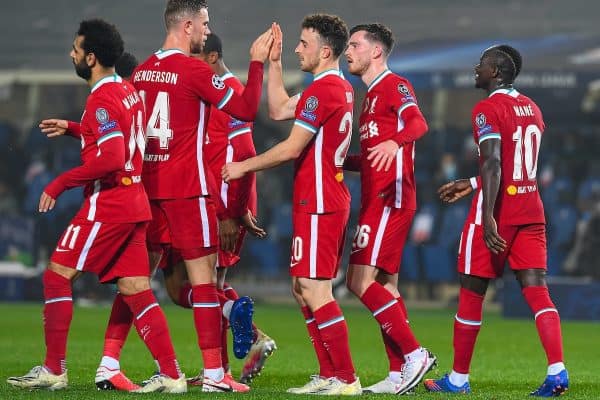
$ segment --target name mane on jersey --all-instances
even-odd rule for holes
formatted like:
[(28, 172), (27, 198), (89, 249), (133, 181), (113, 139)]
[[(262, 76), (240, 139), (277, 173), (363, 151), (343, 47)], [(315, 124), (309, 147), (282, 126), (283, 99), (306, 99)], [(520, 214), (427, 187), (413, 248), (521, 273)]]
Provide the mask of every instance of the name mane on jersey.
[(142, 82), (140, 81), (151, 82), (166, 83), (176, 85), (178, 80), (178, 73), (166, 71), (144, 70), (140, 70), (135, 73), (134, 77), (133, 82)]
[(534, 116), (534, 112), (530, 104), (529, 104), (525, 106), (513, 106), (513, 109), (517, 117), (525, 117), (527, 116), (532, 117)]

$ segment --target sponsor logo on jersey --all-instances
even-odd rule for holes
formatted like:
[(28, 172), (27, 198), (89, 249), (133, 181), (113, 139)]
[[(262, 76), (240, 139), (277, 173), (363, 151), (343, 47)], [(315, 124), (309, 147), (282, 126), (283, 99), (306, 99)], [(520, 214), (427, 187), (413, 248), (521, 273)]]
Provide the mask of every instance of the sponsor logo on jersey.
[(517, 187), (513, 185), (509, 185), (507, 188), (507, 193), (512, 196), (516, 194), (517, 194)]
[(342, 182), (344, 179), (344, 177), (343, 172), (338, 172), (335, 176), (336, 181), (338, 182)]
[(102, 108), (97, 108), (95, 114), (97, 121), (100, 124), (104, 124), (108, 122), (109, 120), (109, 115), (106, 109)]
[(214, 74), (212, 78), (212, 84), (216, 89), (220, 90), (224, 89), (226, 85), (225, 84), (223, 80), (218, 75)]
[(128, 186), (132, 184), (133, 182), (131, 178), (129, 177), (123, 177), (121, 178), (121, 182), (124, 186)]
[(313, 122), (315, 121), (317, 117), (316, 116), (313, 112), (305, 111), (307, 110), (302, 110), (300, 114), (300, 116), (304, 118)]
[(98, 127), (98, 131), (99, 133), (103, 133), (110, 130), (115, 128), (117, 124), (117, 122), (113, 120), (105, 123), (104, 123)]
[(245, 122), (234, 118), (232, 117), (228, 125), (230, 129), (231, 128), (234, 128), (241, 125), (245, 124)]
[(304, 110), (308, 112), (314, 112), (317, 108), (319, 103), (317, 97), (313, 96), (311, 96), (306, 100)]

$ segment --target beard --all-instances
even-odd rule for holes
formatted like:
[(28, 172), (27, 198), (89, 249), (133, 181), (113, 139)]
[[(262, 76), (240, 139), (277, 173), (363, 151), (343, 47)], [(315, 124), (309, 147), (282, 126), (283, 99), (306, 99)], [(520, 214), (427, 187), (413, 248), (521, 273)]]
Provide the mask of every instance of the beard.
[(74, 66), (76, 74), (83, 79), (87, 81), (91, 78), (92, 71), (91, 69), (83, 59), (82, 61), (76, 64), (74, 62)]

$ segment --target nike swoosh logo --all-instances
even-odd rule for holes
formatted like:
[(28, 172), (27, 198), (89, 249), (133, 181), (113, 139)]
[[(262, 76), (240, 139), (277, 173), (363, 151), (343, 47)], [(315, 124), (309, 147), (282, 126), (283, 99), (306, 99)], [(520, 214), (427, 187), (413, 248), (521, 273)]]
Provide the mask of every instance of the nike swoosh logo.
[(58, 252), (67, 252), (71, 250), (69, 249), (64, 249), (56, 248), (55, 251)]
[(290, 268), (294, 267), (295, 266), (300, 262), (298, 261), (296, 262), (290, 263)]
[(351, 250), (351, 254), (355, 254), (354, 253), (364, 250), (361, 248), (355, 250)]

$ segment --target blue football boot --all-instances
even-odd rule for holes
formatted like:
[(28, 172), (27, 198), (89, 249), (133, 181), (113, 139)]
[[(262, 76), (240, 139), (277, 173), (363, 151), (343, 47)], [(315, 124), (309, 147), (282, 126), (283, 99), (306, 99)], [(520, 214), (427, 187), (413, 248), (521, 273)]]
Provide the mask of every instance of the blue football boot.
[(253, 300), (247, 296), (243, 296), (234, 301), (229, 317), (229, 323), (232, 331), (233, 341), (233, 349), (235, 357), (242, 360), (248, 353), (253, 343), (254, 335), (252, 324), (253, 310)]
[(540, 387), (536, 390), (529, 394), (533, 396), (544, 397), (557, 397), (565, 393), (568, 389), (569, 384), (568, 373), (566, 369), (555, 375), (548, 375), (545, 380)]
[(449, 375), (445, 374), (442, 378), (436, 380), (432, 379), (427, 379), (424, 381), (424, 385), (427, 390), (431, 392), (457, 393), (467, 394), (471, 392), (469, 382), (465, 382), (462, 386), (456, 386), (451, 383), (449, 379)]

